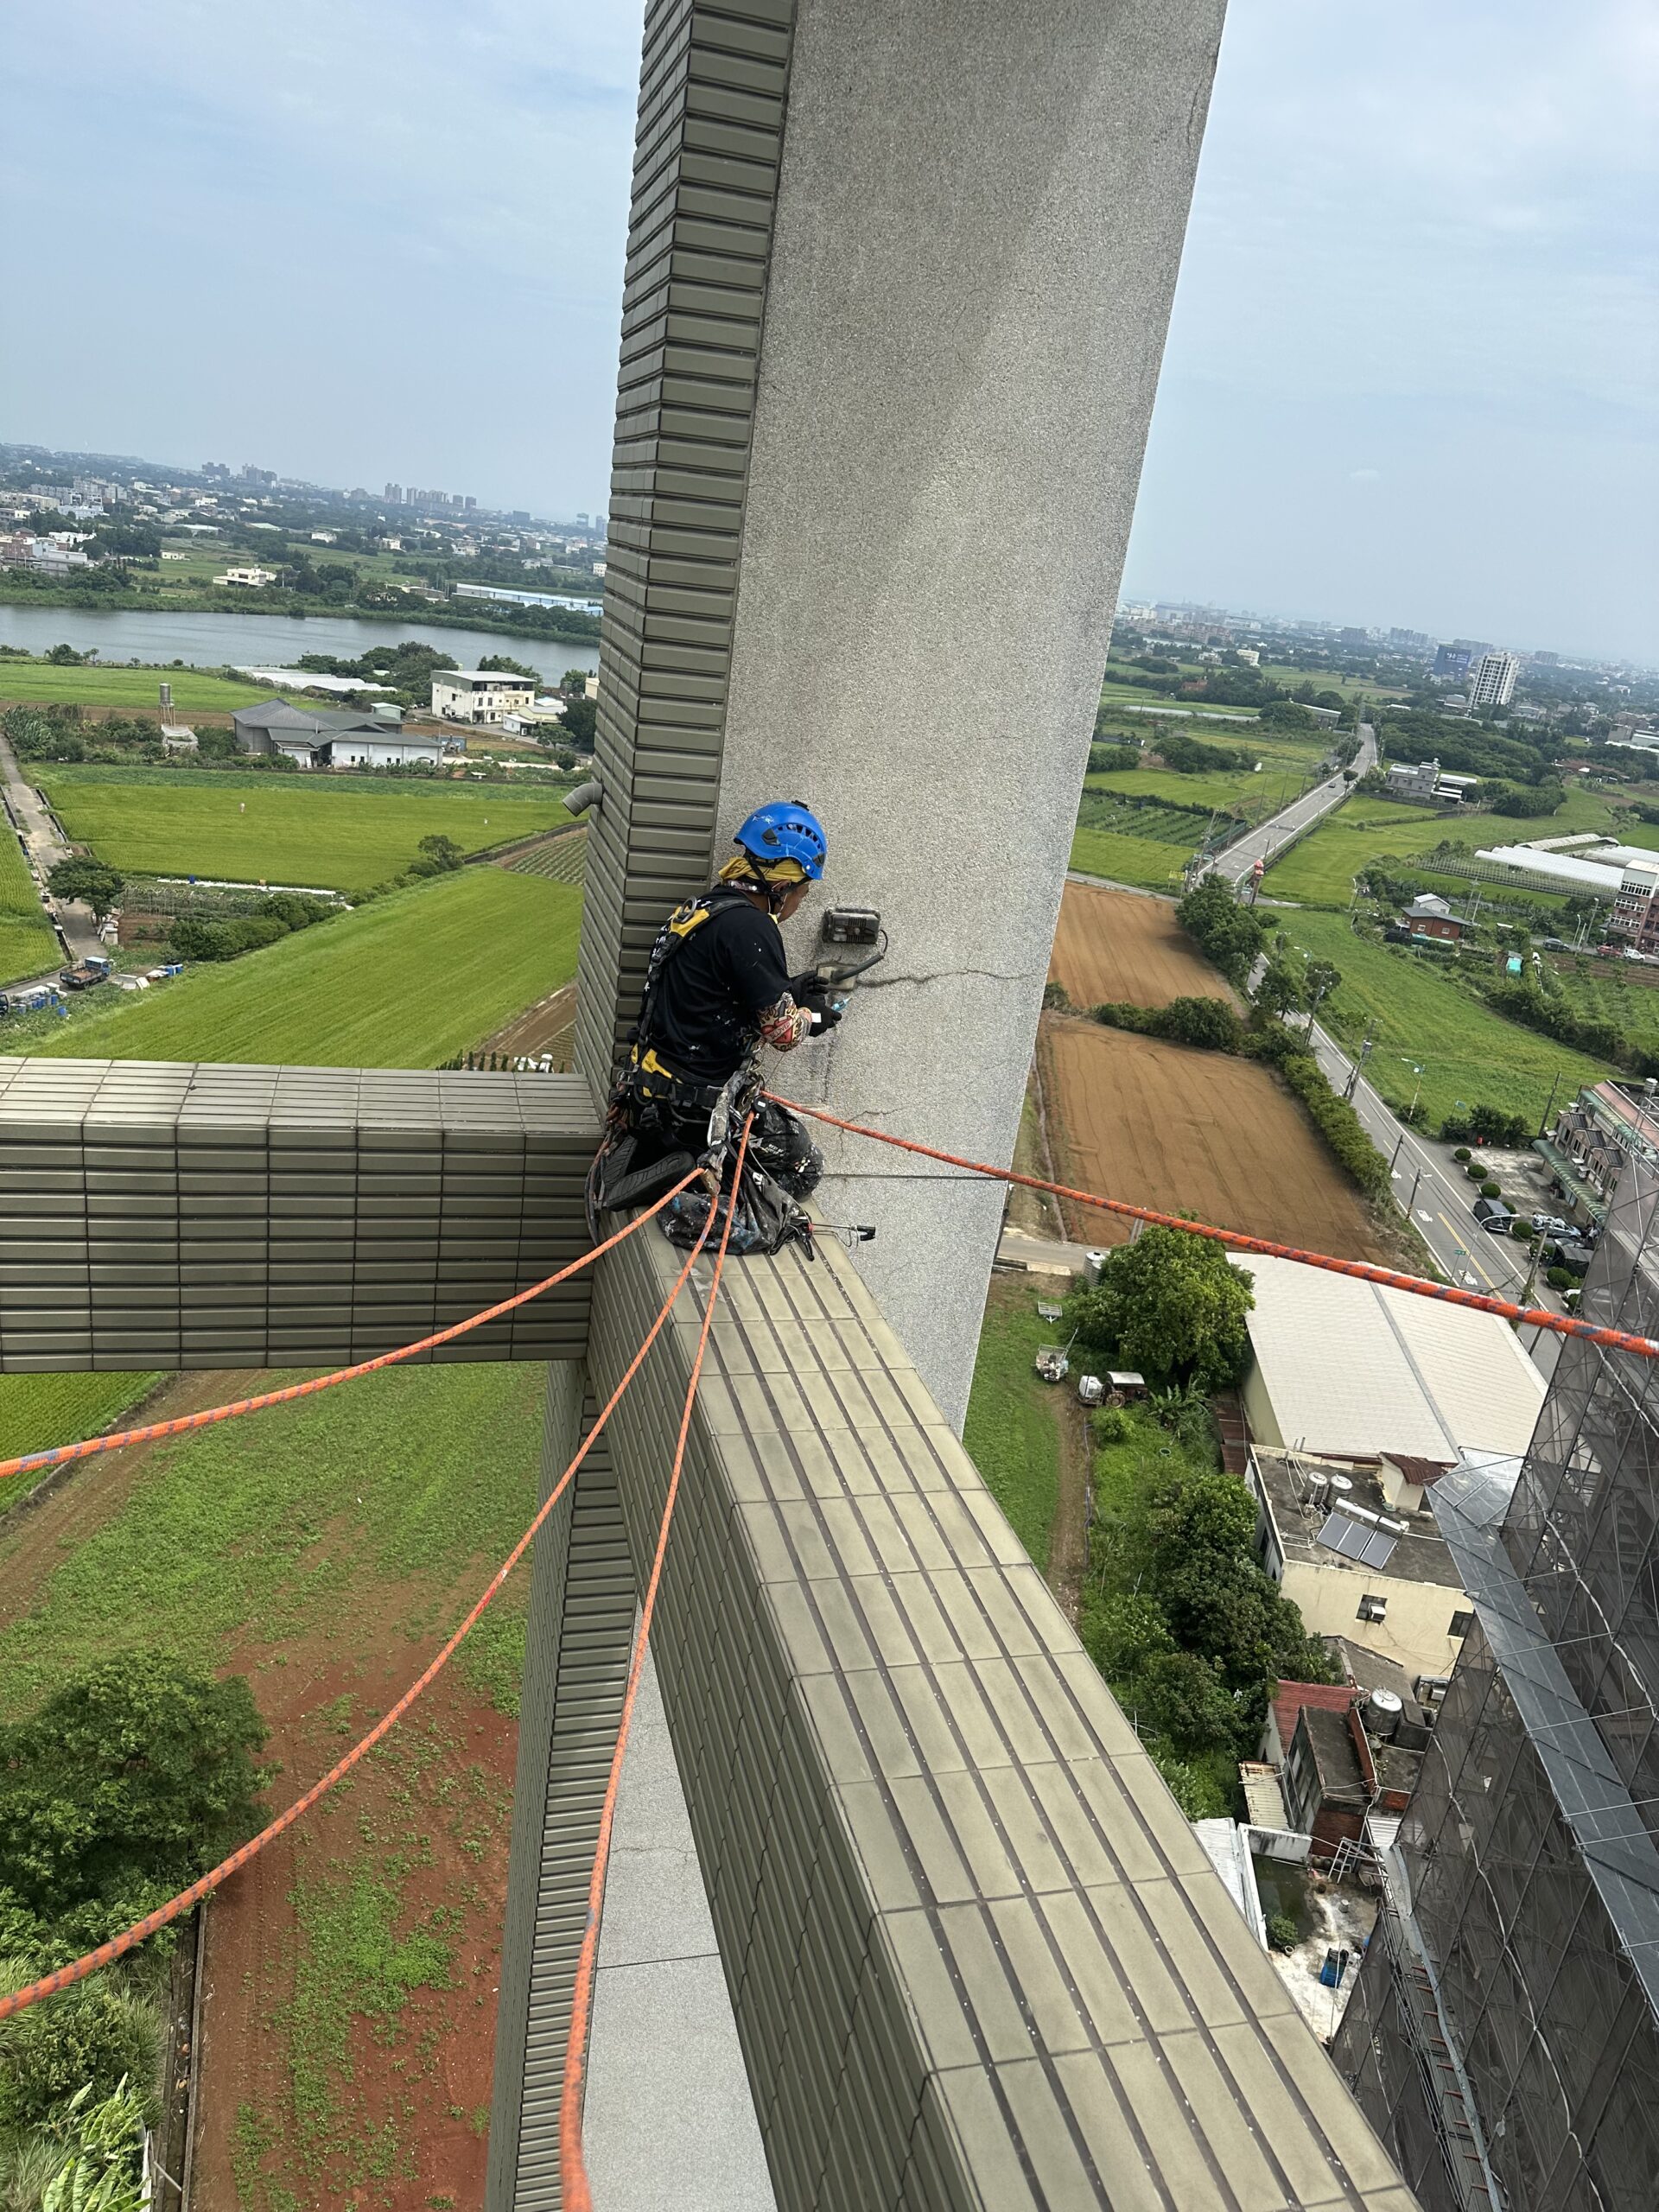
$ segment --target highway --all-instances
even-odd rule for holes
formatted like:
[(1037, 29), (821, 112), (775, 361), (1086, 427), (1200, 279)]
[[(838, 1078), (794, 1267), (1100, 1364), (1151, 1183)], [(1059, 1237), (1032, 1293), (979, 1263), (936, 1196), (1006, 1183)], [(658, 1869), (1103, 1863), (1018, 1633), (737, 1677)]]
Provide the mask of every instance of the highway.
[[(1344, 771), (1313, 787), (1217, 855), (1213, 863), (1213, 871), (1235, 886), (1247, 879), (1258, 858), (1267, 864), (1308, 828), (1333, 810), (1353, 788), (1344, 779)], [(1350, 766), (1356, 780), (1376, 764), (1377, 750), (1374, 728), (1363, 722), (1358, 728), (1359, 749)]]

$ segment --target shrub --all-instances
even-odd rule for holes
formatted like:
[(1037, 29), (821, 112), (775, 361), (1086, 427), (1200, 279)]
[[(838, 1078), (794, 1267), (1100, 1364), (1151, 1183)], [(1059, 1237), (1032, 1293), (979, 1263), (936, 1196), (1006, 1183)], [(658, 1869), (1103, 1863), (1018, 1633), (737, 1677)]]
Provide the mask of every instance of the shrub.
[(1177, 919), (1221, 972), (1242, 988), (1265, 938), (1264, 926), (1253, 912), (1239, 905), (1230, 887), (1213, 874), (1183, 898), (1177, 908)]
[(148, 2090), (156, 2075), (158, 2056), (158, 2020), (153, 2008), (127, 1992), (104, 1981), (92, 1980), (12, 2018), (0, 2031), (0, 2128), (18, 2129), (38, 2126), (87, 2085), (98, 2101), (112, 2094), (124, 2079)]
[(1529, 1221), (1525, 1217), (1517, 1217), (1510, 1225), (1509, 1232), (1516, 1241), (1529, 1242), (1535, 1233)]
[(1365, 1196), (1380, 1200), (1390, 1195), (1390, 1173), (1387, 1160), (1369, 1139), (1352, 1106), (1337, 1096), (1314, 1058), (1303, 1052), (1293, 1052), (1280, 1062), (1280, 1071), (1292, 1091), (1302, 1103), (1336, 1160)]
[(1277, 1951), (1288, 1952), (1295, 1948), (1298, 1939), (1296, 1923), (1293, 1917), (1286, 1914), (1275, 1912), (1266, 1916), (1266, 1933), (1269, 1947)]
[(1091, 1008), (1092, 1019), (1107, 1026), (1185, 1044), (1198, 1048), (1236, 1053), (1243, 1048), (1244, 1031), (1237, 1014), (1224, 1000), (1209, 996), (1179, 997), (1160, 1007), (1146, 1008), (1126, 1002), (1103, 1002)]
[(1153, 1761), (1174, 1796), (1180, 1811), (1188, 1821), (1226, 1816), (1231, 1809), (1225, 1792), (1213, 1775), (1205, 1769), (1183, 1761), (1166, 1746), (1155, 1743), (1150, 1747)]
[(1568, 1270), (1560, 1266), (1553, 1266), (1547, 1270), (1546, 1280), (1549, 1286), (1560, 1293), (1565, 1293), (1573, 1287), (1573, 1277)]
[(1096, 1445), (1109, 1446), (1125, 1441), (1133, 1432), (1134, 1422), (1127, 1409), (1122, 1407), (1107, 1406), (1096, 1410), (1092, 1418), (1092, 1431)]
[(1459, 1163), (1467, 1163), (1472, 1155), (1468, 1146), (1460, 1146), (1454, 1151), (1453, 1159)]
[(1489, 1178), (1482, 1182), (1480, 1188), (1480, 1194), (1486, 1198), (1497, 1198), (1502, 1196), (1501, 1186), (1497, 1181)]
[(1071, 1004), (1068, 992), (1063, 983), (1057, 981), (1050, 981), (1045, 985), (1042, 1003), (1045, 1009), (1060, 1011), (1069, 1010)]
[(1469, 1179), (1478, 1184), (1483, 1183), (1486, 1179), (1486, 1171), (1484, 1164), (1478, 1160), (1471, 1160), (1465, 1168), (1465, 1174)]

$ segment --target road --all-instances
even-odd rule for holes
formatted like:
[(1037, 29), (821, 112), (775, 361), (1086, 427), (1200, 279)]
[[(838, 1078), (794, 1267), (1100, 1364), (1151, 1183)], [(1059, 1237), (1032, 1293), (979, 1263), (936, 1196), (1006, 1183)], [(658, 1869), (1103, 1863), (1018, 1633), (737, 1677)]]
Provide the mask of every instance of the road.
[[(1313, 787), (1281, 811), (1268, 818), (1215, 858), (1213, 871), (1235, 886), (1248, 878), (1257, 859), (1268, 865), (1308, 827), (1332, 810), (1353, 789), (1344, 771)], [(1350, 766), (1356, 780), (1376, 764), (1377, 750), (1374, 728), (1363, 722), (1358, 728), (1359, 749)]]
[[(1477, 1190), (1450, 1158), (1450, 1148), (1427, 1141), (1408, 1129), (1363, 1076), (1356, 1084), (1351, 1102), (1364, 1129), (1391, 1166), (1394, 1201), (1409, 1217), (1449, 1281), (1462, 1287), (1514, 1300), (1523, 1285), (1529, 1265), (1529, 1249), (1508, 1237), (1491, 1235), (1477, 1224), (1471, 1211)], [(1355, 1063), (1322, 1026), (1312, 1026), (1313, 1052), (1328, 1081), (1339, 1094), (1345, 1090)], [(1561, 1338), (1536, 1331), (1542, 1342), (1527, 1347), (1545, 1374), (1552, 1373)], [(1556, 1312), (1564, 1310), (1558, 1297), (1540, 1282), (1529, 1302)]]

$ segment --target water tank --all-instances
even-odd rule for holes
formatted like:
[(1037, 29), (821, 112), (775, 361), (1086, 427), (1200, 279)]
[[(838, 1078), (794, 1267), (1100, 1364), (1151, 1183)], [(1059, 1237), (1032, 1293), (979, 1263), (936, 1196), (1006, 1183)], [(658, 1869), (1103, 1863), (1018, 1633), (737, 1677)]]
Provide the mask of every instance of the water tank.
[(1338, 1497), (1351, 1492), (1353, 1486), (1352, 1479), (1340, 1474), (1332, 1473), (1329, 1478), (1330, 1489), (1332, 1494)]
[(1087, 1281), (1091, 1287), (1099, 1283), (1106, 1256), (1105, 1250), (1090, 1249), (1084, 1253), (1084, 1274)]
[(1403, 1710), (1402, 1700), (1396, 1693), (1378, 1687), (1369, 1693), (1365, 1701), (1364, 1721), (1369, 1732), (1383, 1739), (1391, 1739), (1398, 1728)]

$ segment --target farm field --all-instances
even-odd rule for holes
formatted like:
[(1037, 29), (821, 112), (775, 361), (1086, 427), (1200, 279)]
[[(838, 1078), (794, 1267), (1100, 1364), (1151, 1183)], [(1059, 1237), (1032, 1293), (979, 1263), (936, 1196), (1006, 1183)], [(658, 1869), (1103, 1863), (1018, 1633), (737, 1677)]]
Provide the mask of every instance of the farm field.
[[(1342, 1256), (1373, 1260), (1387, 1257), (1360, 1201), (1293, 1100), (1263, 1066), (1225, 1055), (1194, 1050), (1068, 1018), (1046, 1016), (1041, 1024), (1039, 1048), (1061, 1181), (1282, 1242), (1312, 1246)], [(1122, 1217), (1066, 1205), (1071, 1236), (1078, 1241), (1110, 1246), (1128, 1241), (1132, 1224)]]
[[(175, 705), (182, 712), (226, 712), (272, 697), (270, 688), (187, 667), (93, 665), (60, 667), (42, 660), (0, 658), (0, 707), (14, 702), (80, 704), (126, 709), (157, 708), (159, 683), (170, 682)], [(280, 694), (297, 699), (303, 695)], [(67, 620), (73, 610), (64, 609)]]
[(1351, 899), (1353, 876), (1369, 864), (1392, 855), (1403, 861), (1452, 836), (1477, 848), (1590, 830), (1617, 830), (1628, 842), (1638, 840), (1614, 821), (1612, 809), (1597, 794), (1573, 791), (1559, 811), (1546, 817), (1508, 817), (1483, 813), (1463, 822), (1386, 799), (1363, 797), (1348, 799), (1328, 820), (1267, 871), (1264, 887), (1269, 897), (1346, 910)]
[(1232, 1000), (1235, 994), (1180, 928), (1170, 902), (1073, 882), (1065, 887), (1051, 964), (1051, 976), (1063, 985), (1075, 1005), (1086, 1007), (1109, 1000), (1156, 1007), (1179, 996), (1209, 995)]
[(438, 781), (407, 783), (366, 778), (257, 777), (204, 772), (64, 766), (42, 768), (36, 779), (70, 836), (115, 867), (137, 873), (197, 875), (351, 890), (380, 882), (408, 868), (423, 836), (443, 834), (468, 853), (569, 822), (570, 818), (553, 792)]
[(40, 903), (36, 888), (9, 821), (0, 813), (0, 984), (42, 973), (58, 962), (60, 948)]
[[(105, 1373), (88, 1374), (10, 1374), (0, 1376), (0, 1458), (9, 1458), (100, 1433), (141, 1398), (158, 1378), (150, 1373)], [(0, 1486), (0, 1516), (28, 1491), (31, 1479), (25, 1475)]]
[(27, 1016), (7, 1036), (12, 1049), (58, 1056), (345, 1065), (434, 1067), (480, 1040), (575, 974), (582, 893), (574, 887), (481, 866), (407, 889), (225, 964), (194, 966), (182, 976), (134, 1001), (115, 1001), (106, 989), (66, 1020)]
[(1336, 964), (1344, 980), (1323, 1004), (1319, 1019), (1351, 1049), (1367, 1033), (1376, 1040), (1366, 1064), (1367, 1079), (1394, 1106), (1408, 1104), (1417, 1083), (1413, 1067), (1422, 1066), (1421, 1100), (1433, 1126), (1458, 1106), (1486, 1103), (1537, 1119), (1543, 1114), (1555, 1077), (1558, 1103), (1580, 1086), (1607, 1076), (1607, 1066), (1495, 1014), (1425, 957), (1354, 935), (1344, 917), (1281, 909), (1278, 917), (1287, 943)]
[(1077, 873), (1179, 895), (1181, 887), (1183, 863), (1194, 848), (1204, 824), (1194, 817), (1197, 826), (1192, 846), (1182, 850), (1139, 837), (1120, 835), (1080, 825), (1075, 832), (1067, 866)]
[(1616, 960), (1576, 962), (1572, 957), (1558, 956), (1552, 961), (1553, 977), (1573, 1010), (1586, 1018), (1611, 1021), (1647, 1050), (1659, 1053), (1659, 971)]
[[(1132, 708), (1189, 707), (1196, 715), (1200, 709), (1205, 715), (1251, 723), (1256, 719), (1257, 709), (1213, 705), (1205, 701), (1182, 701), (1136, 684), (1113, 681), (1109, 677), (1102, 686), (1102, 700), (1106, 705)], [(1205, 724), (1198, 723), (1196, 728), (1201, 732)]]
[(1252, 770), (1181, 774), (1154, 767), (1092, 773), (1085, 779), (1084, 791), (1151, 800), (1176, 801), (1224, 809), (1245, 806), (1253, 814), (1259, 809), (1270, 811), (1270, 798), (1281, 790), (1282, 779), (1265, 769), (1258, 775)]

